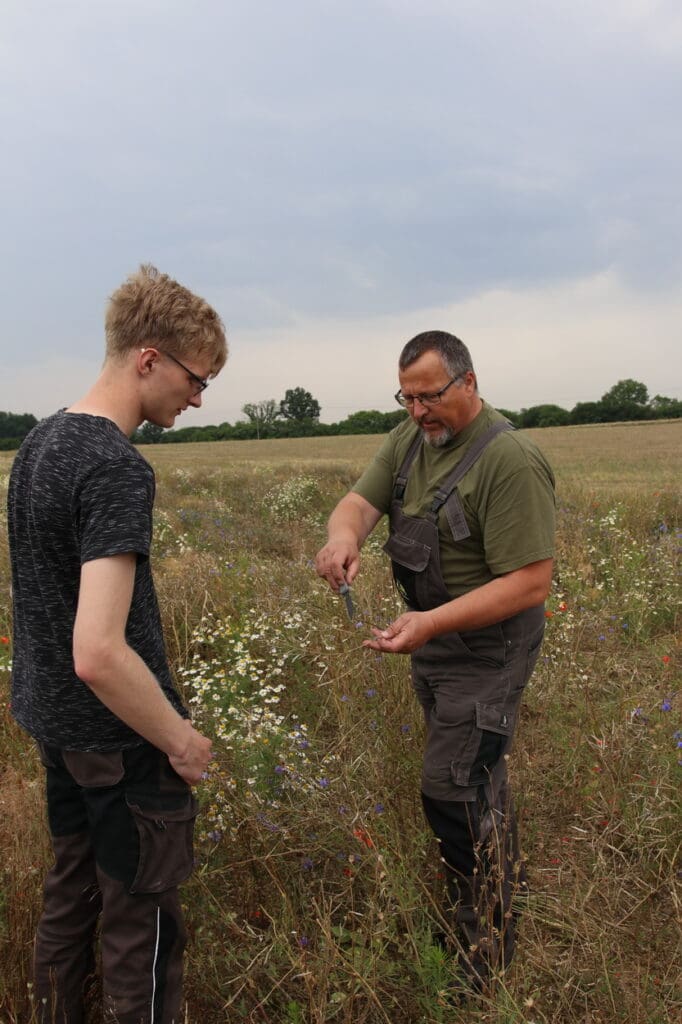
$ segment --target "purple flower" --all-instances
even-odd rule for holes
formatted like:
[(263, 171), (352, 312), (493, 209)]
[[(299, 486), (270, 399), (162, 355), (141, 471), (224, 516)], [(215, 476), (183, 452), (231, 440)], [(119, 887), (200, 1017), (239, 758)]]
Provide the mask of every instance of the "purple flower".
[(403, 724), (401, 727), (401, 732), (404, 734), (409, 734), (411, 730), (411, 728), (409, 724)]
[(222, 836), (221, 832), (217, 830), (214, 830), (207, 833), (207, 837), (213, 842), (217, 843), (221, 840)]
[(375, 688), (371, 688), (367, 690), (366, 689), (365, 696), (369, 699), (375, 697), (377, 692)]
[(360, 629), (363, 627), (363, 623), (360, 621), (359, 621), (355, 623), (355, 627), (356, 629)]
[(381, 803), (377, 803), (374, 808), (375, 813), (379, 815), (384, 813), (384, 805)]
[(347, 694), (346, 696), (345, 694), (341, 696), (340, 700), (343, 702), (349, 702), (350, 699)]
[(304, 857), (301, 862), (302, 869), (307, 871), (312, 869), (313, 865), (313, 860), (309, 857)]
[(309, 944), (309, 940), (307, 936), (303, 935), (298, 938), (298, 945), (302, 948), (306, 948)]
[(672, 702), (668, 699), (664, 699), (661, 705), (661, 711), (666, 712), (670, 712), (672, 709)]
[(283, 765), (279, 764), (274, 769), (275, 773), (280, 774), (285, 773), (287, 768)]
[(318, 784), (320, 788), (325, 789), (329, 787), (329, 781), (327, 778), (323, 778), (318, 780)]

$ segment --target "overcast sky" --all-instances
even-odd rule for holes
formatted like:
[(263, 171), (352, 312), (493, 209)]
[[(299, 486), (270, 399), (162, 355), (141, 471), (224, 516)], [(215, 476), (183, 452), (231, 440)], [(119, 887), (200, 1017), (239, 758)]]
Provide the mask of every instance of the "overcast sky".
[(206, 393), (202, 410), (186, 412), (176, 426), (237, 420), (244, 402), (283, 397), (286, 389), (302, 385), (317, 398), (328, 423), (359, 409), (393, 409), (400, 346), (418, 331), (437, 328), (458, 334), (471, 348), (483, 397), (510, 410), (550, 401), (570, 409), (578, 401), (596, 400), (618, 380), (633, 376), (655, 394), (682, 398), (682, 4), (675, 0), (258, 0), (2, 0), (0, 7), (0, 275), (0, 409), (42, 416), (77, 399), (99, 370), (103, 349), (103, 313), (107, 297), (140, 262), (151, 262), (212, 302), (227, 325), (231, 354), (226, 368)]

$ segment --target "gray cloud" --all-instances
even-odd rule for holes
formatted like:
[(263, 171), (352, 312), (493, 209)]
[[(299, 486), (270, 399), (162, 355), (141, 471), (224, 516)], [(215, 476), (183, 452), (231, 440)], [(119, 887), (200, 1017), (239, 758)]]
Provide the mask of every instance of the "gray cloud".
[[(117, 1), (48, 3), (7, 0), (0, 48), (0, 123), (2, 130), (0, 268), (5, 294), (0, 309), (0, 347), (6, 367), (38, 374), (46, 358), (60, 352), (89, 361), (99, 358), (102, 313), (107, 294), (141, 261), (151, 260), (217, 304), (237, 340), (243, 332), (257, 346), (283, 329), (294, 346), (301, 323), (364, 321), (428, 309), (459, 308), (471, 298), (500, 289), (526, 294), (563, 287), (608, 271), (623, 283), (620, 302), (665, 301), (682, 279), (679, 112), (681, 95), (682, 21), (675, 5), (637, 0), (616, 9), (604, 0), (515, 4), (393, 0), (273, 3)], [(13, 407), (6, 375), (0, 407)]]

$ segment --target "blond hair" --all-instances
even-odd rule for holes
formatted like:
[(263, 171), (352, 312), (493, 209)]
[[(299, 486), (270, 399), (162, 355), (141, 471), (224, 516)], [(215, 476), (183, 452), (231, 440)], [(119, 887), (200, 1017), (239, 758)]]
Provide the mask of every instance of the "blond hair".
[(107, 358), (122, 359), (132, 348), (152, 346), (189, 359), (209, 359), (211, 368), (210, 374), (215, 376), (223, 366), (227, 357), (227, 344), (224, 326), (219, 316), (208, 303), (150, 264), (144, 264), (110, 296), (105, 315), (106, 348)]

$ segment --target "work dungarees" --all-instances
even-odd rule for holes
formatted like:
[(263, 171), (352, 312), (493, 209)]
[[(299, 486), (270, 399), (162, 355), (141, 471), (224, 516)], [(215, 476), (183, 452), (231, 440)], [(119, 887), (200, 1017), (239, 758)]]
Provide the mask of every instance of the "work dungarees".
[[(433, 638), (412, 654), (412, 680), (426, 719), (427, 737), (423, 763), (422, 792), (425, 814), (441, 844), (455, 917), (464, 948), (475, 947), (462, 965), (476, 981), (485, 981), (492, 967), (503, 967), (513, 954), (514, 936), (511, 897), (525, 877), (517, 843), (513, 809), (508, 786), (505, 755), (510, 748), (523, 689), (536, 662), (544, 629), (544, 606), (540, 604), (492, 626), (460, 633), (450, 632)], [(499, 432), (514, 429), (506, 421), (496, 423), (474, 441), (439, 488), (425, 517), (407, 517), (402, 509), (410, 467), (424, 442), (419, 434), (408, 451), (395, 482), (390, 509), (390, 536), (384, 548), (391, 558), (396, 583), (410, 609), (426, 611), (453, 600), (443, 580), (440, 564), (438, 516), (442, 507), (456, 542), (470, 535), (456, 486)]]

